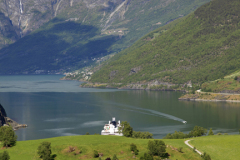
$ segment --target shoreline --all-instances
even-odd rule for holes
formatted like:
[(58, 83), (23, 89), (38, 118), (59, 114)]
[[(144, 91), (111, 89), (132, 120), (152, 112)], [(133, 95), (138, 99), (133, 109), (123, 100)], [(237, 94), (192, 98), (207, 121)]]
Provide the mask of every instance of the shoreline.
[(229, 94), (223, 93), (212, 93), (208, 92), (210, 93), (204, 92), (198, 92), (194, 94), (186, 94), (182, 96), (179, 98), (178, 99), (178, 100), (187, 101), (197, 101), (220, 102), (225, 102), (240, 103), (240, 94), (231, 94), (227, 93)]
[(26, 128), (27, 126), (27, 124), (20, 124), (8, 117), (4, 117), (6, 118), (6, 124), (5, 125), (11, 126), (13, 129), (15, 131), (21, 128)]
[(100, 88), (105, 89), (103, 88), (110, 89), (120, 89), (137, 90), (141, 90), (158, 91), (173, 91), (188, 92), (187, 90), (183, 90), (178, 88), (172, 88), (177, 85), (173, 84), (162, 82), (164, 83), (160, 82), (156, 83), (157, 82), (141, 83), (133, 83), (124, 85), (120, 83), (115, 83), (111, 84), (107, 83), (93, 83), (85, 82), (80, 85), (81, 88)]
[(178, 98), (178, 100), (185, 101), (201, 101), (205, 102), (203, 101), (208, 102), (229, 102), (240, 103), (240, 100), (224, 100), (210, 99), (211, 100), (205, 99), (198, 99), (184, 98)]

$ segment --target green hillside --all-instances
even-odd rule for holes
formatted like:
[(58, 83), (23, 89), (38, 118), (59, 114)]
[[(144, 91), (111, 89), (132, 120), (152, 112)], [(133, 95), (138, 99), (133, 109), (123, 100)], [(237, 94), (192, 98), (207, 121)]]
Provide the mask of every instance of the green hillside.
[[(97, 158), (93, 158), (93, 151), (96, 150), (100, 153), (103, 153), (103, 158), (101, 159), (106, 159), (108, 157), (112, 158), (115, 153), (119, 159), (132, 159), (133, 155), (129, 149), (130, 144), (132, 143), (136, 144), (140, 154), (135, 157), (138, 159), (147, 151), (147, 144), (149, 140), (145, 139), (137, 139), (122, 137), (112, 136), (108, 136), (90, 135), (88, 136), (69, 136), (52, 138), (46, 139), (23, 141), (18, 141), (16, 146), (6, 149), (1, 149), (0, 152), (7, 151), (9, 152), (10, 158), (12, 160), (17, 160), (21, 159), (28, 160), (40, 160), (37, 151), (38, 146), (44, 141), (51, 142), (52, 154), (56, 156), (56, 159), (60, 160), (64, 160), (68, 159), (70, 160), (81, 159), (99, 159)], [(210, 155), (212, 160), (226, 159), (231, 160), (236, 160), (240, 155), (238, 149), (240, 137), (239, 135), (215, 135), (213, 136), (204, 136), (195, 138), (191, 138), (190, 144), (195, 147), (201, 152), (205, 152)], [(167, 146), (167, 152), (170, 154), (169, 159), (187, 160), (191, 159), (198, 160), (202, 159), (198, 154), (192, 151), (184, 142), (187, 139), (163, 139)], [(68, 152), (69, 145), (75, 148), (75, 151), (71, 152)], [(183, 153), (178, 152), (176, 149), (183, 146)], [(81, 153), (75, 155), (76, 151), (81, 151)]]
[[(155, 38), (153, 38), (154, 34), (149, 34), (141, 41), (139, 41), (127, 50), (122, 52), (116, 57), (108, 62), (104, 67), (92, 76), (91, 82), (119, 83), (148, 82), (154, 80), (169, 82), (177, 84), (185, 83), (190, 80), (195, 83), (208, 81), (217, 79), (234, 72), (239, 69), (240, 59), (240, 53), (239, 55), (240, 46), (239, 42), (240, 36), (240, 1), (236, 0), (215, 0), (200, 7), (196, 11), (185, 18), (174, 27), (160, 34), (155, 34)], [(149, 42), (143, 46), (139, 45), (144, 39)], [(140, 47), (134, 47), (135, 46), (142, 46)]]
[[(92, 64), (94, 58), (99, 58), (112, 53), (117, 53), (133, 44), (134, 42), (147, 33), (173, 20), (186, 15), (190, 13), (210, 0), (177, 0), (173, 1), (169, 0), (134, 0), (128, 1), (118, 0), (113, 2), (105, 0), (103, 5), (100, 1), (86, 1), (73, 2), (76, 4), (71, 6), (66, 2), (59, 2), (59, 11), (54, 13), (56, 16), (38, 29), (20, 39), (16, 42), (0, 50), (0, 74), (27, 74), (35, 73), (36, 70), (41, 70), (41, 73), (50, 73), (63, 72), (78, 69)], [(28, 12), (34, 15), (39, 22), (46, 21), (52, 13), (50, 10), (43, 13), (37, 8)], [(37, 23), (29, 23), (29, 25), (41, 25)]]
[(232, 160), (239, 159), (238, 157), (240, 156), (238, 150), (239, 143), (240, 137), (239, 135), (216, 135), (212, 136), (205, 136), (197, 138), (195, 138), (191, 141), (188, 143), (195, 147), (202, 152), (205, 152), (210, 154), (212, 160), (220, 160), (225, 159)]
[[(147, 145), (149, 140), (145, 139), (136, 139), (123, 137), (113, 136), (87, 135), (89, 136), (70, 136), (60, 137), (45, 139), (25, 141), (18, 141), (16, 146), (8, 149), (4, 149), (0, 150), (0, 152), (7, 150), (9, 153), (11, 160), (18, 160), (22, 159), (27, 160), (40, 160), (40, 159), (37, 153), (37, 149), (40, 144), (44, 141), (51, 142), (52, 154), (56, 156), (56, 159), (60, 160), (64, 160), (69, 159), (67, 160), (88, 159), (99, 159), (97, 158), (93, 158), (93, 151), (96, 150), (100, 153), (104, 153), (102, 159), (106, 159), (108, 157), (112, 158), (115, 153), (119, 159), (134, 159), (132, 154), (130, 150), (130, 144), (132, 143), (136, 144), (140, 154), (136, 156), (136, 159), (140, 159), (141, 155), (142, 157), (145, 152), (148, 152)], [(198, 154), (193, 152), (189, 147), (184, 144), (184, 140), (169, 140), (165, 139), (163, 140), (168, 146), (167, 151), (170, 155), (170, 159), (186, 160), (189, 159), (200, 160), (202, 159)], [(68, 152), (69, 146), (75, 147), (75, 151), (71, 152)], [(183, 147), (183, 153), (178, 152), (176, 148)], [(81, 153), (75, 155), (76, 151), (81, 151)]]

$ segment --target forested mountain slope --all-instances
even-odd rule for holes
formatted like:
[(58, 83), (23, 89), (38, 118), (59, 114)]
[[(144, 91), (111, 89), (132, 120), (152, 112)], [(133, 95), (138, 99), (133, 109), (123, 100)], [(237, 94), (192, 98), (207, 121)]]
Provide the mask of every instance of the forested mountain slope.
[(173, 20), (186, 15), (193, 11), (210, 0), (50, 0), (8, 0), (10, 1), (0, 0), (0, 18), (4, 19), (4, 25), (0, 24), (0, 45), (7, 47), (0, 49), (0, 74), (17, 74), (46, 73), (53, 73), (76, 69), (89, 65), (93, 62), (93, 59), (98, 58), (111, 53), (117, 53), (123, 49), (131, 46), (134, 42), (147, 33)]
[[(93, 75), (91, 80), (92, 82), (123, 83), (148, 82), (154, 80), (169, 82), (177, 84), (184, 83), (190, 80), (195, 83), (218, 79), (239, 69), (240, 61), (240, 9), (240, 0), (215, 0), (200, 7), (193, 13), (184, 19), (171, 29), (162, 33), (157, 37), (151, 40), (151, 34), (146, 36), (145, 40), (150, 40), (148, 43), (140, 47), (132, 49), (128, 48), (129, 52), (123, 52), (119, 54), (117, 58), (107, 63), (107, 65)], [(138, 44), (134, 44), (133, 47), (137, 45)]]

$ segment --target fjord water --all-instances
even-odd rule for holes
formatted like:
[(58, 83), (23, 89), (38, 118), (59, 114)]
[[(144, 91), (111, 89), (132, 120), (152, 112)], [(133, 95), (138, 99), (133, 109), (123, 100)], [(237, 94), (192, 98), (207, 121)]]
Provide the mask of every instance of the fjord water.
[[(32, 75), (18, 76), (0, 76), (0, 102), (6, 110), (8, 116), (19, 123), (28, 124), (27, 128), (17, 130), (18, 140), (28, 140), (71, 135), (82, 135), (88, 132), (91, 134), (100, 133), (103, 128), (103, 125), (114, 117), (118, 120), (128, 121), (136, 131), (148, 131), (154, 134), (154, 138), (162, 138), (168, 133), (172, 133), (175, 131), (189, 132), (196, 124), (206, 128), (212, 128), (215, 133), (219, 132), (232, 134), (237, 133), (240, 126), (240, 103), (210, 102), (200, 102), (178, 101), (178, 99), (182, 94), (181, 92), (159, 91), (129, 90), (79, 88), (81, 82), (75, 81), (60, 81), (61, 75)], [(183, 124), (182, 121), (187, 121), (187, 124)]]

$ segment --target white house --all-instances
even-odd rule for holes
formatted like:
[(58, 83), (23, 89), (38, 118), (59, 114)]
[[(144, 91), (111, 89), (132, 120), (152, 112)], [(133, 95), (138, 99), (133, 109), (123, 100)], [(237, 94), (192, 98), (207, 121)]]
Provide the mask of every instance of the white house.
[(103, 131), (102, 129), (101, 135), (112, 135), (123, 136), (122, 132), (121, 130), (119, 134), (119, 127), (121, 127), (120, 119), (117, 124), (116, 120), (115, 122), (115, 117), (113, 117), (111, 122), (110, 120), (108, 124), (105, 124), (104, 129)]

